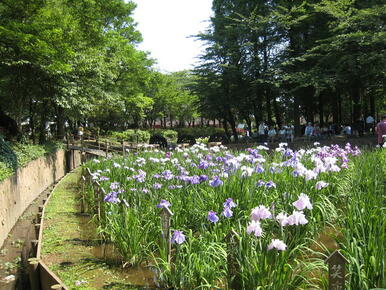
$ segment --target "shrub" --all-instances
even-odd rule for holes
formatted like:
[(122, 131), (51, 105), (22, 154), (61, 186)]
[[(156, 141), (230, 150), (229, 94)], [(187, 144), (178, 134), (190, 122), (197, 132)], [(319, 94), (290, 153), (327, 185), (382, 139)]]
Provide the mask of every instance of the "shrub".
[(10, 143), (4, 140), (4, 139), (0, 134), (0, 181), (1, 181), (10, 176), (19, 168), (24, 166), (31, 161), (40, 157), (48, 153), (54, 152), (63, 146), (59, 143), (48, 143), (44, 145), (35, 145), (24, 143)]
[(162, 136), (170, 142), (172, 143), (176, 143), (177, 142), (178, 132), (173, 130), (166, 130), (162, 132)]
[(112, 132), (111, 137), (116, 139), (121, 142), (126, 141), (134, 143), (148, 143), (150, 138), (150, 133), (146, 131), (130, 129), (122, 132)]
[(170, 143), (177, 143), (178, 133), (177, 131), (172, 130), (168, 129), (170, 130), (156, 129), (158, 130), (151, 130), (149, 134), (156, 136), (156, 135), (161, 136), (167, 140), (169, 144)]

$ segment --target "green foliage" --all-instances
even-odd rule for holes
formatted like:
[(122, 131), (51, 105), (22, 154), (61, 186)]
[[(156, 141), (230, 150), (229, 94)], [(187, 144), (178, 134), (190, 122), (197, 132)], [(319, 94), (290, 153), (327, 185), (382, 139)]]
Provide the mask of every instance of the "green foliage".
[(357, 121), (364, 114), (375, 115), (376, 104), (380, 104), (382, 110), (385, 93), (384, 69), (386, 65), (384, 20), (386, 11), (384, 1), (377, 0), (373, 1), (328, 0), (318, 1), (241, 1), (215, 0), (213, 4), (213, 16), (208, 30), (197, 37), (208, 45), (200, 64), (195, 70), (197, 81), (194, 88), (200, 98), (200, 111), (203, 116), (222, 120), (228, 124), (236, 138), (236, 123), (242, 121), (249, 125), (257, 124), (261, 121), (278, 123), (295, 122), (296, 132), (300, 128), (299, 119), (302, 114), (309, 122), (319, 120), (323, 127), (328, 115), (336, 123)]
[(121, 142), (124, 141), (135, 143), (148, 143), (150, 139), (150, 133), (146, 131), (130, 129), (122, 132), (112, 132), (111, 137), (116, 139)]
[[(131, 14), (136, 5), (132, 2), (121, 0), (105, 1), (101, 0), (80, 2), (59, 0), (35, 1), (31, 4), (27, 1), (7, 1), (0, 3), (0, 107), (19, 120), (31, 118), (30, 126), (34, 134), (39, 128), (39, 134), (44, 140), (45, 122), (56, 119), (63, 132), (65, 119), (71, 122), (87, 117), (92, 120), (111, 128), (113, 124), (130, 121), (138, 126), (145, 115), (152, 107), (153, 100), (145, 95), (152, 62), (145, 53), (137, 50), (136, 45), (141, 39), (140, 33), (135, 28), (135, 24)], [(110, 117), (119, 115), (118, 120)], [(6, 93), (12, 90), (12, 94)]]
[[(345, 173), (343, 168), (338, 172), (321, 172), (316, 179), (305, 180), (303, 176), (293, 177), (294, 168), (290, 166), (278, 166), (292, 160), (284, 155), (285, 148), (271, 153), (261, 150), (257, 151), (264, 171), (258, 174), (245, 157), (245, 152), (233, 152), (235, 160), (243, 159), (242, 163), (226, 178), (220, 178), (225, 182), (220, 186), (212, 188), (207, 180), (197, 184), (190, 184), (177, 177), (181, 166), (189, 171), (189, 176), (208, 175), (210, 180), (215, 176), (219, 176), (224, 168), (223, 158), (218, 157), (230, 156), (230, 151), (217, 148), (209, 149), (200, 145), (191, 148), (181, 149), (170, 152), (172, 158), (165, 158), (165, 152), (146, 152), (100, 161), (91, 161), (87, 163), (94, 177), (100, 179), (100, 184), (106, 190), (105, 202), (101, 204), (100, 232), (105, 238), (114, 242), (118, 250), (125, 258), (126, 262), (136, 265), (146, 261), (156, 266), (159, 274), (159, 281), (163, 286), (187, 289), (202, 288), (224, 288), (235, 279), (239, 286), (235, 289), (284, 289), (323, 288), (323, 276), (314, 274), (326, 271), (323, 259), (329, 251), (317, 252), (309, 247), (326, 225), (333, 223), (342, 217), (337, 213), (341, 200), (336, 189)], [(247, 226), (250, 221), (251, 209), (259, 205), (265, 205), (275, 211), (274, 215), (283, 212), (290, 214), (295, 209), (293, 203), (301, 192), (306, 192), (312, 202), (313, 208), (303, 210), (309, 223), (303, 225), (280, 227), (276, 219), (260, 220), (263, 231), (261, 238), (247, 233)], [(170, 209), (173, 213), (172, 222), (172, 233), (176, 230), (183, 231), (187, 240), (181, 244), (172, 244), (172, 263), (168, 262), (161, 234), (159, 202), (164, 199), (171, 203)], [(314, 152), (319, 149), (314, 148), (298, 157), (306, 168), (314, 168)], [(287, 245), (286, 251), (280, 252), (266, 250), (272, 239), (282, 239)], [(227, 219), (221, 213), (224, 209), (224, 201), (230, 196), (238, 206), (232, 208), (233, 215)], [(95, 208), (99, 202), (95, 198), (95, 188), (88, 186), (89, 209)], [(255, 182), (259, 179), (266, 181), (271, 180), (277, 185), (273, 188), (258, 187)], [(227, 258), (230, 254), (237, 270), (229, 277)], [(211, 209), (218, 213), (219, 221), (215, 223), (208, 222), (208, 213)], [(201, 169), (195, 165), (210, 157), (213, 166)], [(320, 190), (316, 189), (316, 182), (321, 180), (328, 182), (328, 187)], [(236, 232), (232, 246), (227, 245), (227, 236), (231, 231)], [(242, 168), (251, 168), (251, 176), (246, 175)], [(127, 173), (126, 166), (132, 167), (134, 171)], [(337, 157), (337, 164), (341, 165), (341, 157)], [(119, 199), (112, 200), (117, 191)], [(166, 176), (166, 171), (173, 176), (170, 178)], [(111, 190), (112, 180), (116, 189)], [(155, 174), (165, 177), (157, 178)], [(94, 214), (99, 211), (90, 211)]]
[[(14, 170), (16, 170), (18, 166), (18, 161), (14, 152), (11, 146), (8, 142), (4, 140), (4, 138), (0, 133), (0, 163), (1, 161), (3, 167), (8, 167)], [(6, 171), (6, 168), (2, 170)]]
[(19, 168), (24, 166), (31, 161), (43, 156), (46, 154), (52, 153), (60, 149), (62, 145), (59, 143), (47, 143), (43, 145), (35, 145), (23, 143), (15, 143), (11, 144), (5, 141), (0, 136), (0, 181), (1, 181), (10, 176)]
[(349, 261), (348, 265), (349, 281), (350, 289), (369, 289), (385, 287), (385, 272), (386, 270), (384, 262), (385, 256), (386, 232), (385, 234), (386, 222), (384, 215), (385, 193), (386, 159), (386, 151), (381, 149), (375, 152), (366, 153), (354, 162), (343, 178), (339, 190), (340, 196), (345, 202), (341, 210), (343, 218), (338, 220), (339, 225), (342, 229), (344, 238), (341, 244), (342, 252)]
[(165, 138), (168, 142), (175, 143), (177, 142), (178, 136), (178, 132), (174, 130), (164, 129), (158, 129), (149, 131), (152, 135), (159, 135)]

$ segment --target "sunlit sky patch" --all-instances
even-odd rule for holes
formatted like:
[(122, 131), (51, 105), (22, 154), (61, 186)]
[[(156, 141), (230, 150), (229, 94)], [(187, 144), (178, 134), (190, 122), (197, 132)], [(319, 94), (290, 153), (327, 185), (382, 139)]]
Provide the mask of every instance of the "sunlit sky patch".
[(137, 28), (141, 33), (144, 40), (139, 46), (140, 50), (145, 50), (150, 52), (151, 57), (157, 60), (157, 67), (160, 71), (167, 72), (177, 71), (191, 68), (197, 61), (197, 57), (202, 53), (202, 43), (191, 36), (204, 31), (209, 24), (208, 20), (210, 19), (212, 0), (133, 0), (138, 6), (134, 12), (134, 18), (138, 24)]

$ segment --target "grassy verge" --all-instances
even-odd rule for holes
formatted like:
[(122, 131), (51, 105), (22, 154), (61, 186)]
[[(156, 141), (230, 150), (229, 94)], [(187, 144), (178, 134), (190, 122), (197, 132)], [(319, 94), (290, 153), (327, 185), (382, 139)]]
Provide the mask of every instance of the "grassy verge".
[(19, 168), (24, 166), (31, 161), (50, 153), (57, 151), (61, 147), (61, 143), (47, 143), (43, 145), (36, 145), (21, 143), (11, 143), (4, 141), (0, 134), (0, 182), (10, 176)]

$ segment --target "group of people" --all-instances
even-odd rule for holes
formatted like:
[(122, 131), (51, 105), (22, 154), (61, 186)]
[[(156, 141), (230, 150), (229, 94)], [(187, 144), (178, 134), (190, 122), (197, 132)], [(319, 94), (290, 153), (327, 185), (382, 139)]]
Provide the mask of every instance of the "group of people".
[(267, 141), (271, 143), (276, 142), (293, 142), (294, 138), (294, 126), (292, 125), (282, 125), (281, 127), (277, 127), (274, 125), (268, 126), (264, 123), (260, 123), (258, 127), (258, 138), (259, 142), (263, 142)]
[[(353, 135), (362, 136), (364, 131), (366, 131), (371, 133), (375, 131), (378, 137), (377, 141), (378, 145), (382, 146), (386, 137), (386, 113), (378, 124), (375, 124), (375, 120), (370, 116), (366, 118), (363, 128), (357, 124), (350, 125), (350, 124), (339, 125), (330, 123), (330, 124), (320, 127), (319, 123), (312, 124), (310, 121), (306, 125), (302, 126), (302, 132), (305, 137), (310, 140), (315, 138), (322, 139), (327, 139), (334, 135), (342, 134), (348, 137)], [(258, 125), (258, 131), (251, 136), (257, 138), (259, 142), (267, 142), (271, 143), (276, 142), (293, 142), (295, 133), (294, 130), (294, 126), (290, 124), (288, 125), (283, 124), (282, 126), (271, 125), (269, 126), (262, 122)]]

